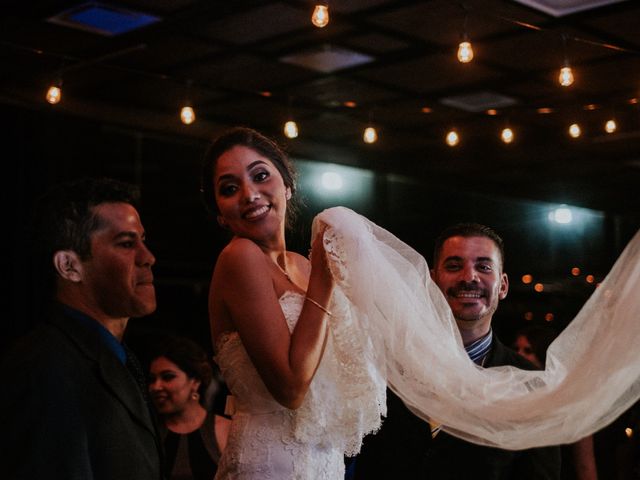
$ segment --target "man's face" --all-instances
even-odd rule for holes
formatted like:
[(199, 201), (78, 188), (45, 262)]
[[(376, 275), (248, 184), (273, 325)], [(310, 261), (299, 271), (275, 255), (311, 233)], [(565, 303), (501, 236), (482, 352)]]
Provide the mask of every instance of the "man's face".
[(498, 307), (499, 300), (505, 298), (508, 290), (508, 277), (503, 273), (499, 249), (491, 239), (479, 236), (469, 237), (454, 236), (446, 240), (443, 245), (432, 273), (432, 278), (444, 294), (457, 322), (489, 322)]
[(145, 234), (138, 213), (134, 207), (125, 203), (103, 203), (93, 208), (94, 212), (100, 219), (100, 227), (90, 235), (91, 251), (90, 257), (82, 262), (83, 276), (82, 280), (85, 299), (91, 311), (112, 318), (124, 318), (144, 316), (153, 312), (156, 307), (156, 302), (151, 267), (155, 262), (155, 258), (144, 244)]

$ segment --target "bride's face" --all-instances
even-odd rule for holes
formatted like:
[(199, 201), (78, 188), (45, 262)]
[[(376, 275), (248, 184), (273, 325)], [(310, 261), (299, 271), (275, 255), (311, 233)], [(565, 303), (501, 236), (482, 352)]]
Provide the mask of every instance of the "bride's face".
[(272, 162), (252, 149), (244, 146), (235, 146), (218, 157), (214, 171), (214, 187), (216, 203), (219, 211), (218, 220), (223, 227), (230, 229), (233, 234), (258, 241), (275, 236), (284, 234), (287, 201), (291, 196), (291, 190), (285, 186), (283, 179), (278, 170)]
[(442, 248), (438, 256), (438, 263), (434, 268), (432, 277), (445, 296), (453, 312), (455, 319), (461, 321), (490, 321), (498, 306), (499, 300), (505, 298), (508, 290), (508, 283), (507, 276), (502, 271), (502, 264), (499, 249), (491, 239), (479, 236), (469, 237), (456, 236), (448, 239), (443, 243)]

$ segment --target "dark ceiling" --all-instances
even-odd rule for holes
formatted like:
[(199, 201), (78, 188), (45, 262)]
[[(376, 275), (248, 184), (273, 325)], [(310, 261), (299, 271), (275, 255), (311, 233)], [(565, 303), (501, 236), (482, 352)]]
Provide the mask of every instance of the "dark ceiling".
[[(117, 6), (161, 17), (154, 25), (117, 36), (107, 36), (53, 23), (46, 19), (76, 6), (78, 1), (4, 1), (0, 48), (1, 59), (0, 102), (35, 109), (48, 107), (86, 118), (177, 136), (206, 140), (228, 125), (250, 125), (285, 141), (281, 126), (291, 116), (297, 121), (301, 135), (287, 144), (294, 156), (368, 168), (378, 172), (408, 175), (447, 187), (558, 202), (620, 213), (638, 211), (640, 196), (633, 193), (640, 178), (640, 119), (636, 99), (640, 94), (640, 2), (626, 0), (557, 17), (513, 1), (486, 0), (448, 1), (333, 0), (329, 3), (331, 22), (321, 30), (310, 23), (313, 2), (305, 0), (261, 1), (159, 0), (119, 1)], [(465, 29), (474, 46), (475, 58), (468, 65), (456, 61), (456, 47)], [(63, 100), (53, 108), (43, 103), (46, 86), (57, 78), (63, 79)], [(180, 124), (177, 111), (187, 96), (193, 103), (198, 120), (190, 126)], [(556, 79), (565, 57), (574, 69), (576, 80), (572, 87), (562, 88)], [(379, 141), (371, 146), (363, 143), (361, 134), (370, 121), (378, 129)], [(515, 131), (515, 141), (508, 146), (500, 142), (498, 133), (507, 124)], [(462, 139), (456, 148), (447, 147), (443, 141), (449, 128), (455, 128)], [(318, 54), (323, 71), (299, 65), (308, 54)], [(576, 121), (582, 126), (583, 135), (576, 140), (567, 136), (568, 126)], [(615, 117), (619, 130), (608, 135), (603, 128), (606, 119)], [(366, 62), (338, 69), (337, 61), (358, 58)], [(496, 116), (486, 113), (495, 104)]]

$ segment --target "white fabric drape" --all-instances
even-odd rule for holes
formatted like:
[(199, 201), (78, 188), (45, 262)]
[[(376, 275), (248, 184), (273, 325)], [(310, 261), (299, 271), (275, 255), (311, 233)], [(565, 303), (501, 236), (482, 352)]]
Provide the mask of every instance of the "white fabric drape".
[[(329, 226), (325, 233), (325, 244), (338, 290), (348, 298), (353, 315), (353, 332), (362, 347), (357, 350), (372, 372), (371, 376), (385, 379), (390, 387), (419, 417), (438, 420), (446, 431), (476, 443), (508, 449), (518, 449), (574, 442), (605, 426), (631, 406), (640, 396), (640, 237), (636, 235), (619, 258), (609, 274), (565, 331), (549, 347), (545, 371), (523, 371), (512, 367), (480, 368), (470, 361), (463, 347), (457, 327), (444, 297), (432, 281), (424, 258), (390, 233), (350, 210), (338, 207), (323, 211), (314, 221), (314, 236), (323, 223)], [(363, 389), (363, 395), (371, 396), (373, 390)]]

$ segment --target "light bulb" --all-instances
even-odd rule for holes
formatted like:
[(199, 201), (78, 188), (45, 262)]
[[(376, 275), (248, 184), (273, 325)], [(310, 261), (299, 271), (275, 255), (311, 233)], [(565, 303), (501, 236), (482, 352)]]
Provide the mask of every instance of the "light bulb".
[(558, 78), (561, 86), (568, 87), (574, 83), (574, 76), (571, 67), (567, 65), (561, 68), (560, 73)]
[(195, 112), (193, 108), (190, 106), (185, 106), (181, 109), (180, 116), (181, 120), (183, 124), (188, 125), (189, 125), (195, 122), (196, 118)]
[(315, 8), (311, 18), (312, 23), (317, 27), (322, 28), (326, 26), (329, 22), (329, 15), (328, 6), (319, 4), (315, 6)]
[(511, 129), (507, 127), (502, 130), (501, 135), (501, 140), (506, 144), (510, 144), (514, 139), (514, 133)]
[(454, 130), (452, 130), (447, 133), (446, 138), (446, 144), (452, 147), (457, 146), (460, 140), (458, 133)]
[(612, 133), (616, 131), (617, 129), (617, 125), (615, 121), (616, 120), (611, 119), (607, 121), (605, 125), (605, 131), (608, 133)]
[(468, 63), (473, 59), (474, 55), (472, 47), (470, 41), (462, 41), (459, 45), (457, 53), (457, 57), (460, 63)]
[(363, 139), (365, 143), (372, 144), (376, 142), (378, 138), (378, 135), (376, 129), (370, 126), (364, 129)]
[(580, 126), (576, 123), (574, 123), (570, 125), (569, 130), (569, 134), (572, 138), (576, 138), (580, 137), (582, 132)]
[(51, 85), (48, 89), (46, 93), (46, 101), (51, 104), (53, 105), (59, 103), (61, 99), (61, 89), (59, 86), (55, 85)]
[(298, 127), (296, 122), (292, 120), (290, 120), (285, 123), (284, 128), (284, 133), (286, 137), (292, 139), (298, 137), (299, 133)]

